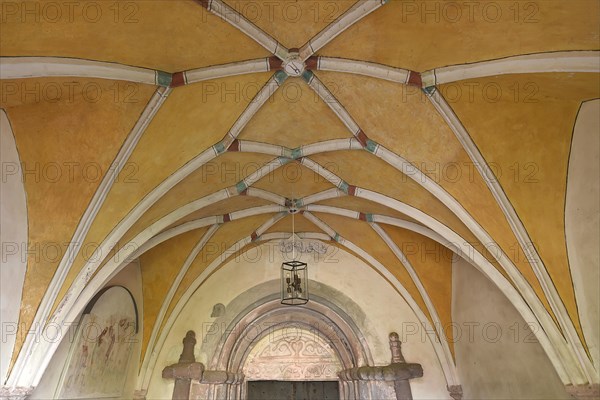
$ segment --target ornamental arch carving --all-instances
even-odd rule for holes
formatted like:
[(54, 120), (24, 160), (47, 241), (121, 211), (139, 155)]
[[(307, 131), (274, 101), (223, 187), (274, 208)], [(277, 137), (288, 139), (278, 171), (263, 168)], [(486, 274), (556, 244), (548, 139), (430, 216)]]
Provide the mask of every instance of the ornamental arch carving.
[[(325, 300), (316, 296), (306, 305), (299, 307), (293, 307), (281, 305), (278, 298), (266, 298), (253, 308), (241, 312), (231, 323), (227, 329), (228, 334), (223, 335), (215, 350), (214, 355), (209, 364), (211, 369), (224, 370), (239, 373), (249, 372), (247, 379), (275, 379), (278, 373), (281, 380), (320, 380), (337, 379), (337, 373), (344, 369), (372, 364), (372, 356), (364, 338), (350, 317)], [(268, 357), (282, 368), (277, 374), (273, 368), (268, 372), (262, 366)], [(317, 358), (322, 367), (318, 369), (314, 368)], [(284, 364), (296, 367), (283, 369)]]

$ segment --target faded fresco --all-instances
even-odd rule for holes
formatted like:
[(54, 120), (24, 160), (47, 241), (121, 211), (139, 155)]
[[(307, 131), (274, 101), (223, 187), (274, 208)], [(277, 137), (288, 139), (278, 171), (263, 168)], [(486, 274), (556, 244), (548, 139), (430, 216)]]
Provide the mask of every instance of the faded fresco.
[(136, 332), (136, 320), (134, 304), (128, 292), (120, 287), (113, 287), (102, 294), (89, 313), (83, 315), (72, 345), (68, 363), (59, 386), (58, 398), (67, 399), (121, 397), (127, 375), (129, 361)]

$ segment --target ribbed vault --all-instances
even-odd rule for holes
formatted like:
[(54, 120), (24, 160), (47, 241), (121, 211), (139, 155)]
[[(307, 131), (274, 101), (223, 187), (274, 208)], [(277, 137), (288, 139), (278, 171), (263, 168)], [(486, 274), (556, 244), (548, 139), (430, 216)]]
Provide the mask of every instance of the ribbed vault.
[[(434, 347), (449, 386), (458, 384), (449, 330), (438, 328), (452, 324), (452, 257), (463, 256), (493, 281), (537, 332), (538, 338), (565, 384), (598, 383), (598, 373), (589, 356), (577, 306), (564, 235), (564, 211), (572, 130), (581, 102), (599, 97), (597, 37), (596, 2), (547, 2), (540, 9), (520, 8), (491, 23), (481, 9), (471, 18), (425, 25), (407, 2), (367, 0), (318, 3), (282, 2), (279, 11), (232, 0), (129, 2), (138, 23), (106, 29), (110, 21), (50, 25), (44, 35), (36, 35), (33, 22), (3, 31), (1, 68), (3, 94), (0, 105), (10, 120), (24, 169), (38, 166), (40, 178), (25, 175), (30, 245), (62, 242), (60, 256), (38, 259), (30, 254), (21, 304), (20, 329), (41, 329), (47, 323), (73, 321), (89, 299), (130, 260), (139, 258), (144, 284), (144, 330), (139, 388), (147, 386), (153, 359), (186, 301), (207, 277), (232, 257), (266, 241), (289, 238), (292, 228), (290, 206), (301, 209), (294, 222), (298, 235), (330, 242), (362, 258), (404, 297), (420, 320), (437, 328)], [(35, 386), (57, 346), (20, 334), (14, 349), (8, 385)], [(74, 95), (49, 99), (49, 91), (76, 83), (76, 87), (93, 87), (103, 96), (92, 102), (88, 93), (75, 88)], [(46, 166), (56, 162), (63, 177), (52, 183)], [(73, 179), (64, 176), (68, 165), (76, 166)], [(526, 18), (539, 18), (536, 24), (527, 24)], [(91, 180), (91, 165), (99, 171)]]

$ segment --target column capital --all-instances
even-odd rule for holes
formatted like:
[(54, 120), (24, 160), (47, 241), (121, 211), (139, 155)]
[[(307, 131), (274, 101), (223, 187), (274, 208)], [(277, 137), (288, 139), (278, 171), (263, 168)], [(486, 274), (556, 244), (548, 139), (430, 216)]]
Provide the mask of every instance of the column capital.
[(460, 385), (451, 385), (446, 387), (450, 395), (451, 398), (455, 400), (462, 400), (463, 394), (462, 386)]
[(33, 387), (16, 387), (2, 386), (0, 389), (0, 400), (24, 400), (29, 398), (34, 389)]
[(565, 388), (568, 394), (572, 396), (575, 400), (594, 400), (600, 398), (600, 384), (585, 384), (583, 385), (566, 385)]
[(194, 380), (198, 381), (202, 380), (204, 370), (204, 366), (202, 363), (193, 362), (189, 363), (180, 363), (168, 366), (163, 369), (162, 373), (162, 377), (166, 379), (183, 380)]

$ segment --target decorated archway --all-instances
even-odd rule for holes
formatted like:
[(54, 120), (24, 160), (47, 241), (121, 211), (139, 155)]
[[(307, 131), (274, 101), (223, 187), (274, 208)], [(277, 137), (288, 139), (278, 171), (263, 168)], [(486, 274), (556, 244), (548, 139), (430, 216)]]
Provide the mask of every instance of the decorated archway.
[[(225, 333), (216, 344), (203, 344), (214, 349), (212, 360), (205, 366), (196, 362), (193, 348), (197, 342), (193, 331), (188, 332), (184, 341), (184, 350), (177, 364), (164, 368), (162, 377), (176, 380), (174, 398), (184, 397), (190, 399), (247, 398), (247, 382), (262, 380), (315, 381), (336, 381), (342, 372), (373, 361), (364, 339), (348, 315), (336, 309), (324, 299), (317, 297), (306, 306), (293, 308), (282, 305), (278, 299), (271, 295), (246, 308), (231, 321)], [(339, 384), (339, 390), (343, 394), (343, 384)]]
[(215, 351), (211, 366), (240, 371), (249, 352), (260, 339), (278, 329), (300, 327), (316, 334), (328, 341), (332, 344), (343, 366), (348, 367), (367, 364), (373, 361), (367, 344), (358, 328), (350, 316), (322, 297), (313, 296), (310, 302), (301, 307), (291, 307), (282, 305), (276, 295), (271, 295), (241, 312), (231, 323), (227, 330), (229, 334), (223, 336)]

